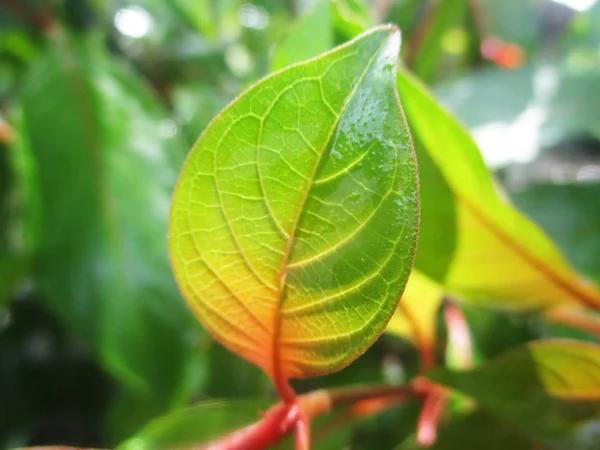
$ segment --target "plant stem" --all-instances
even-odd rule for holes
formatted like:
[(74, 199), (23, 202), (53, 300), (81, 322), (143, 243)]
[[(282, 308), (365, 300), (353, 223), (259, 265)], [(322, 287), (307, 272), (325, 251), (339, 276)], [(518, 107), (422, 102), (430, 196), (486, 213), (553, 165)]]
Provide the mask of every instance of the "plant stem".
[[(309, 450), (309, 426), (310, 420), (326, 413), (339, 406), (364, 406), (348, 410), (352, 418), (375, 413), (382, 410), (381, 406), (389, 406), (408, 397), (418, 397), (424, 395), (429, 388), (427, 384), (417, 384), (400, 386), (376, 386), (352, 388), (343, 388), (332, 390), (319, 390), (298, 396), (293, 404), (282, 402), (278, 403), (271, 407), (259, 421), (222, 437), (200, 448), (200, 450), (262, 450), (276, 444), (289, 434), (296, 432), (296, 450)], [(375, 402), (381, 407), (372, 408), (364, 407), (367, 400)]]

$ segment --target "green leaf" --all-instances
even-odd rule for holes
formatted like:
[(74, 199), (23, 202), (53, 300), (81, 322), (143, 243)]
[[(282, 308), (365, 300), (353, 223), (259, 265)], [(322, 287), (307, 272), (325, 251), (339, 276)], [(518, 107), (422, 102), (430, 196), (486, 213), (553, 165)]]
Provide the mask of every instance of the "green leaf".
[[(421, 84), (403, 70), (398, 76), (398, 88), (415, 141), (421, 143), (444, 178), (453, 200), (457, 224), (456, 246), (451, 264), (443, 278), (439, 279), (439, 271), (432, 272), (427, 264), (419, 265), (419, 269), (440, 282), (448, 292), (482, 305), (517, 310), (541, 308), (564, 303), (581, 303), (595, 307), (600, 306), (600, 293), (570, 268), (560, 253), (542, 231), (502, 199), (502, 193), (494, 183), (484, 164), (476, 145), (463, 127), (437, 103)], [(418, 249), (432, 255), (437, 241), (421, 239)], [(423, 206), (440, 201), (434, 190), (427, 197), (425, 190), (422, 195)], [(449, 234), (442, 226), (438, 240)], [(429, 181), (422, 177), (420, 182), (424, 185)]]
[(330, 0), (332, 11), (331, 10), (332, 18), (329, 26), (333, 26), (334, 30), (346, 40), (351, 39), (371, 27), (375, 25), (375, 23), (370, 16), (369, 11), (364, 1), (358, 0)]
[[(413, 142), (418, 161), (418, 167), (420, 182), (420, 196), (431, 200), (420, 204), (420, 210), (419, 245), (416, 254), (414, 263), (416, 268), (427, 271), (428, 276), (438, 281), (443, 280), (452, 260), (456, 244), (456, 220), (454, 197), (446, 179), (417, 136), (413, 136)], [(310, 39), (322, 40), (332, 32), (333, 25), (317, 16), (317, 12), (324, 16), (327, 12), (321, 8), (301, 18), (297, 29), (308, 29), (312, 31)], [(279, 57), (279, 64), (291, 64), (299, 62), (303, 56), (317, 56), (292, 51), (278, 52)], [(334, 2), (335, 7), (342, 9), (344, 2)], [(424, 295), (430, 298), (430, 289)], [(282, 67), (275, 64), (274, 69)], [(288, 39), (295, 39), (292, 35)], [(418, 295), (415, 289), (414, 293)]]
[(292, 30), (276, 47), (270, 69), (274, 71), (295, 63), (314, 57), (332, 48), (340, 35), (345, 41), (354, 38), (372, 25), (366, 8), (356, 0), (317, 0), (313, 8), (296, 22)]
[(418, 221), (418, 197), (415, 162), (407, 128), (395, 93), (395, 66), (401, 38), (395, 27), (378, 27), (351, 42), (313, 60), (282, 70), (254, 85), (229, 106), (207, 128), (188, 157), (173, 200), (170, 224), (170, 247), (175, 274), (182, 291), (204, 325), (222, 343), (266, 371), (280, 387), (283, 379), (314, 376), (343, 368), (365, 350), (381, 332), (396, 307), (412, 264)]
[(182, 21), (188, 23), (204, 38), (209, 38), (214, 40), (217, 34), (218, 28), (218, 7), (215, 1), (209, 0), (167, 0), (169, 4), (179, 16)]
[[(434, 79), (443, 65), (449, 49), (445, 47), (445, 42), (448, 42), (448, 35), (452, 36), (452, 33), (462, 36), (463, 41), (467, 39), (466, 32), (463, 28), (469, 9), (469, 3), (463, 0), (446, 0), (435, 3), (430, 18), (424, 19), (429, 21), (423, 35), (416, 38), (421, 42), (412, 59), (411, 68), (419, 77), (427, 81)], [(463, 48), (455, 50), (458, 53), (465, 52)]]
[(232, 401), (216, 400), (211, 400), (157, 419), (148, 424), (137, 434), (118, 446), (116, 450), (166, 450), (176, 448), (185, 448), (196, 447), (203, 443), (207, 443), (228, 433), (248, 425), (261, 419), (259, 413), (266, 410), (270, 404), (264, 400), (249, 399)]
[(573, 265), (600, 284), (600, 264), (597, 258), (600, 253), (600, 211), (596, 206), (600, 197), (600, 184), (586, 184), (561, 185), (551, 184), (536, 185), (511, 194), (511, 197), (517, 206), (540, 225), (553, 239)]
[[(521, 433), (495, 418), (484, 410), (479, 409), (470, 413), (452, 416), (448, 422), (442, 423), (438, 430), (438, 435), (434, 444), (427, 449), (433, 450), (457, 450), (474, 449), (497, 450), (532, 450), (534, 443)], [(398, 446), (395, 450), (418, 450), (424, 448), (415, 442), (415, 436)]]
[[(16, 279), (20, 271), (16, 270), (15, 257), (12, 253), (11, 231), (13, 224), (12, 215), (13, 217), (12, 196), (14, 181), (9, 157), (8, 150), (0, 138), (0, 272), (3, 276), (0, 276), (0, 310), (3, 308), (4, 304), (9, 298)], [(0, 117), (0, 128), (4, 125)]]
[(296, 62), (305, 60), (313, 57), (330, 49), (334, 46), (334, 41), (333, 30), (331, 26), (331, 13), (332, 7), (329, 0), (318, 0), (310, 11), (295, 24), (294, 28), (285, 39), (283, 39), (277, 46), (272, 61), (271, 69), (275, 71)]
[(481, 0), (481, 17), (477, 18), (485, 24), (487, 34), (493, 36), (500, 38), (501, 40), (519, 44), (529, 49), (535, 46), (536, 42), (540, 40), (539, 35), (541, 18), (544, 16), (539, 11), (539, 5), (536, 1), (506, 0), (500, 2), (492, 0)]
[(556, 339), (534, 342), (510, 351), (490, 362), (469, 371), (461, 372), (439, 369), (428, 374), (428, 378), (471, 397), (490, 412), (515, 427), (538, 439), (556, 442), (575, 442), (583, 434), (600, 412), (600, 346), (576, 341)]
[(32, 195), (40, 200), (29, 205), (32, 230), (37, 242), (36, 275), (51, 307), (68, 327), (81, 336), (105, 368), (130, 389), (159, 405), (163, 409), (186, 400), (194, 386), (187, 373), (199, 331), (179, 297), (169, 269), (166, 238), (169, 199), (184, 152), (182, 144), (165, 112), (138, 78), (106, 55), (98, 38), (77, 39), (59, 34), (50, 42), (46, 52), (29, 72), (21, 97), (23, 146), (23, 179), (29, 182)]

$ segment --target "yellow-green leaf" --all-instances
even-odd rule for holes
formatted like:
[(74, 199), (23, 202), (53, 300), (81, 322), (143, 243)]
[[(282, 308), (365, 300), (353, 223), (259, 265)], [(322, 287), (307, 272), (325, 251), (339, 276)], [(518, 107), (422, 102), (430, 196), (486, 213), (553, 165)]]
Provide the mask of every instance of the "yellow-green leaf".
[(438, 310), (443, 298), (443, 290), (441, 286), (418, 270), (414, 269), (410, 276), (400, 303), (385, 331), (404, 337), (420, 348), (431, 348), (436, 340), (436, 318)]
[[(441, 171), (454, 197), (457, 226), (457, 240), (452, 262), (442, 280), (445, 290), (480, 304), (508, 309), (532, 309), (572, 302), (579, 302), (598, 308), (600, 304), (600, 295), (596, 289), (571, 269), (558, 250), (540, 229), (507, 203), (489, 175), (474, 141), (457, 121), (441, 107), (419, 82), (403, 70), (398, 77), (398, 88), (412, 132)], [(433, 241), (421, 242), (420, 246), (437, 245)], [(424, 196), (422, 202), (435, 201)], [(421, 183), (427, 183), (427, 179), (421, 179)], [(426, 267), (418, 266), (427, 273)]]
[(184, 295), (205, 327), (223, 344), (268, 372), (280, 388), (287, 378), (314, 376), (342, 368), (367, 348), (382, 331), (396, 307), (411, 268), (418, 225), (418, 193), (414, 155), (395, 88), (396, 64), (401, 35), (393, 26), (378, 27), (313, 60), (290, 67), (260, 81), (227, 107), (207, 128), (191, 152), (181, 174), (172, 205), (170, 221), (170, 249), (175, 276)]

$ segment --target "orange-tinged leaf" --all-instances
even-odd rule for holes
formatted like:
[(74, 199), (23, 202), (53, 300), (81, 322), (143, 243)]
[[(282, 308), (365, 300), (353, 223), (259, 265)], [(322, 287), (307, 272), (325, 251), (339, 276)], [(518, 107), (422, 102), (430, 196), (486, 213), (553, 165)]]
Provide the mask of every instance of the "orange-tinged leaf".
[(404, 70), (398, 75), (398, 87), (412, 132), (422, 144), (442, 173), (454, 197), (457, 220), (457, 241), (453, 259), (442, 283), (447, 291), (479, 304), (507, 309), (533, 309), (568, 303), (582, 303), (596, 308), (600, 307), (600, 295), (597, 289), (574, 272), (544, 233), (503, 199), (485, 166), (476, 145), (465, 129), (437, 103), (421, 84)]
[(340, 369), (359, 355), (380, 334), (395, 309), (411, 269), (418, 223), (418, 196), (415, 161), (408, 132), (395, 89), (396, 63), (400, 42), (399, 31), (387, 26), (373, 29), (354, 40), (315, 59), (283, 69), (257, 83), (226, 108), (205, 130), (190, 154), (182, 172), (172, 204), (169, 241), (173, 267), (180, 289), (202, 323), (221, 343), (265, 370), (274, 380), (280, 394), (289, 400), (288, 378), (313, 376)]

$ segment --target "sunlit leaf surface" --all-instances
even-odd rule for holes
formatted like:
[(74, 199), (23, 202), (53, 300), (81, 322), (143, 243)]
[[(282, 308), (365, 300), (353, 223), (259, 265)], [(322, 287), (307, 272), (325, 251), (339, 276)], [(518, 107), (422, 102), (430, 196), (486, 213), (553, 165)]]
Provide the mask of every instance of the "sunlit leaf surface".
[(256, 84), (221, 113), (206, 130), (191, 153), (182, 172), (172, 206), (169, 235), (172, 261), (181, 290), (203, 324), (225, 345), (262, 368), (274, 378), (308, 377), (339, 369), (354, 359), (377, 337), (393, 312), (409, 273), (414, 252), (418, 218), (418, 203), (415, 160), (395, 89), (395, 67), (401, 37), (394, 27), (379, 27), (314, 60), (288, 68)]
[[(578, 302), (595, 306), (600, 305), (600, 294), (591, 284), (583, 280), (570, 268), (556, 248), (541, 230), (508, 204), (501, 196), (484, 165), (476, 145), (463, 127), (439, 105), (413, 77), (404, 71), (398, 75), (398, 87), (412, 131), (424, 147), (445, 178), (455, 199), (458, 234), (453, 261), (442, 281), (447, 291), (481, 304), (509, 309), (539, 308), (566, 302)], [(423, 203), (434, 200), (423, 196)], [(422, 242), (422, 246), (433, 243)]]

